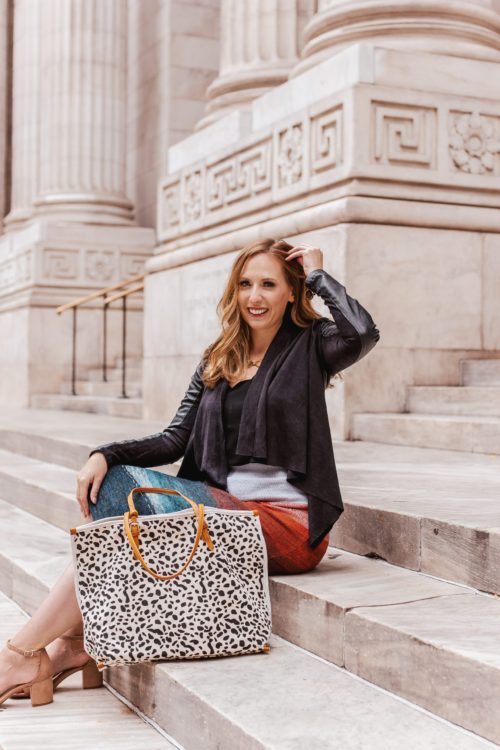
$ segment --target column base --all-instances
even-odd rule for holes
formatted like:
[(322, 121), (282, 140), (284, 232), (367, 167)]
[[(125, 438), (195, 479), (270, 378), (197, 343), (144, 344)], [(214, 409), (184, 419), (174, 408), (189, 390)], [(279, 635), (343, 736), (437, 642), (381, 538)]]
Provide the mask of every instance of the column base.
[(133, 226), (134, 218), (133, 206), (130, 201), (120, 196), (116, 197), (80, 194), (51, 194), (47, 196), (40, 196), (34, 200), (35, 212), (36, 217), (46, 217), (52, 219), (60, 219), (64, 221), (94, 224), (121, 225)]

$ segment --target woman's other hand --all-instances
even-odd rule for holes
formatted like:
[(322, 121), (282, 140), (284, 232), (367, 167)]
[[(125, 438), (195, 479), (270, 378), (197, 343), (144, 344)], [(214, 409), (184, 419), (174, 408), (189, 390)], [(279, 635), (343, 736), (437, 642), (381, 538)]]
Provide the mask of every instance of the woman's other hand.
[(102, 453), (97, 452), (92, 455), (77, 475), (77, 489), (76, 496), (83, 515), (88, 518), (90, 514), (88, 502), (90, 488), (90, 499), (96, 505), (98, 492), (104, 478), (108, 470), (106, 459)]

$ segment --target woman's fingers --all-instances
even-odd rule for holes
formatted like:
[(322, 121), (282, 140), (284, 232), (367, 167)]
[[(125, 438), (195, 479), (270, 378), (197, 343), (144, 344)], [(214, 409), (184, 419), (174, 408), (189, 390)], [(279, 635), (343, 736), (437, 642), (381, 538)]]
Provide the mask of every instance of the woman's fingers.
[(90, 478), (84, 475), (78, 475), (77, 480), (77, 499), (80, 505), (81, 511), (85, 517), (89, 515), (88, 497), (88, 493), (90, 482)]
[(96, 476), (93, 480), (90, 494), (90, 498), (93, 504), (97, 504), (97, 498), (98, 494), (103, 478)]

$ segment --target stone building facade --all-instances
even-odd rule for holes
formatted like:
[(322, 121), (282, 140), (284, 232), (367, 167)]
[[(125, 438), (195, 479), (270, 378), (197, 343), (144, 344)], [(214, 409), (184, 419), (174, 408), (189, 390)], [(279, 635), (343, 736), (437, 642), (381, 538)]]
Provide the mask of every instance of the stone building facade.
[[(57, 392), (70, 367), (70, 318), (55, 315), (55, 306), (146, 269), (145, 293), (130, 304), (130, 352), (143, 358), (143, 416), (166, 419), (173, 415), (203, 348), (219, 332), (215, 309), (231, 262), (242, 245), (265, 236), (317, 244), (324, 251), (325, 267), (370, 311), (381, 332), (380, 342), (367, 360), (351, 368), (328, 394), (334, 437), (350, 438), (353, 412), (403, 412), (407, 385), (457, 385), (460, 359), (500, 358), (500, 0), (147, 0), (0, 0), (0, 209), (4, 217), (0, 245), (0, 336), (4, 353), (0, 367), (0, 401), (28, 405), (37, 393)], [(97, 302), (79, 313), (79, 366), (84, 369), (100, 364), (100, 310)], [(119, 312), (111, 321), (111, 356), (119, 352)]]

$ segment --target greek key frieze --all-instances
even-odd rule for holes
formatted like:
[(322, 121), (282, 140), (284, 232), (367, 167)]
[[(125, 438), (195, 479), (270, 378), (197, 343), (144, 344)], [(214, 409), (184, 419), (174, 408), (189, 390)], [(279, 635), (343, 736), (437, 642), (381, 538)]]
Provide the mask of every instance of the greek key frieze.
[(48, 282), (53, 281), (58, 282), (78, 279), (78, 258), (79, 254), (78, 250), (43, 248), (41, 268), (42, 280)]
[(437, 113), (435, 109), (410, 105), (382, 102), (372, 102), (372, 116), (374, 131), (372, 146), (372, 153), (375, 163), (395, 166), (430, 168), (435, 168), (437, 157)]
[(215, 211), (225, 206), (251, 197), (271, 188), (272, 174), (272, 148), (270, 139), (234, 155), (212, 166), (207, 167), (206, 178), (207, 182), (206, 193), (206, 201), (207, 211)]
[(316, 173), (337, 167), (342, 161), (343, 157), (343, 110), (341, 104), (335, 108), (312, 118), (310, 126), (311, 130), (311, 173)]
[(144, 266), (147, 258), (143, 256), (135, 255), (122, 254), (120, 259), (121, 263), (120, 278), (126, 279), (140, 274), (144, 272)]

